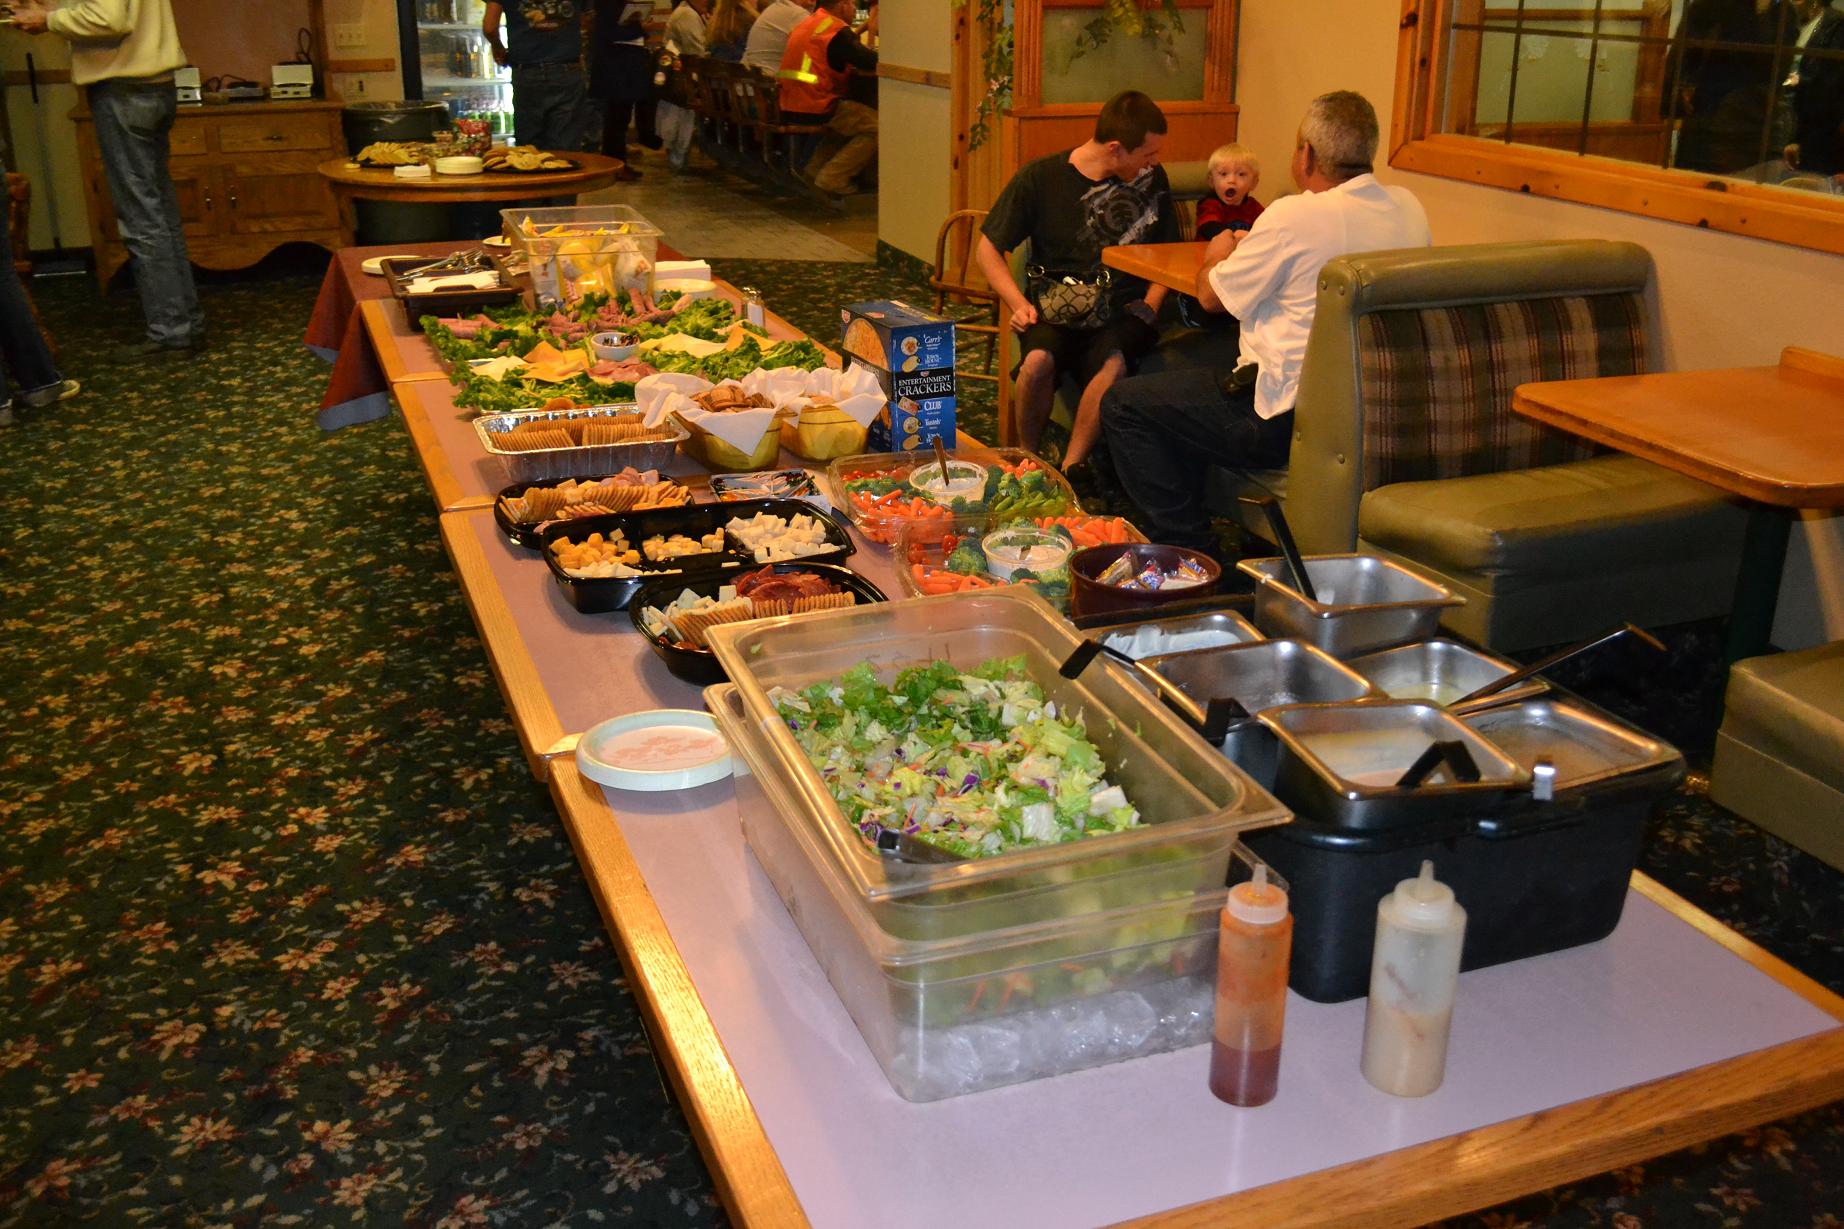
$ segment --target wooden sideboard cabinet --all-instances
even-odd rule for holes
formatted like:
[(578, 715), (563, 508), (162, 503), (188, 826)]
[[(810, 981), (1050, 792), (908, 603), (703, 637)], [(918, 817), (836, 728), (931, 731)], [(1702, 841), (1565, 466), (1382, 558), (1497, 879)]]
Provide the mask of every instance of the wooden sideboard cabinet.
[[(307, 100), (181, 107), (170, 138), (171, 172), (176, 187), (190, 258), (194, 264), (213, 270), (249, 267), (286, 242), (310, 242), (335, 253), (342, 245), (339, 208), (332, 192), (315, 168), (344, 149), (339, 101)], [(90, 114), (81, 106), (71, 115), (75, 121), (97, 276), (104, 289), (129, 256), (120, 238)]]

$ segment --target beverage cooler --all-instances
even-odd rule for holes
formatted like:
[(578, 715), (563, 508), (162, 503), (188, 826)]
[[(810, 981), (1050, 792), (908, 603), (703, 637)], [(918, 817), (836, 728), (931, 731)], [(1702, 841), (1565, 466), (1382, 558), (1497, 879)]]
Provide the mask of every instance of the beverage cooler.
[(490, 46), (481, 30), (486, 0), (397, 0), (405, 98), (445, 102), (452, 115), (479, 114), (488, 118), (494, 137), (510, 139), (513, 130), (510, 70), (495, 64)]

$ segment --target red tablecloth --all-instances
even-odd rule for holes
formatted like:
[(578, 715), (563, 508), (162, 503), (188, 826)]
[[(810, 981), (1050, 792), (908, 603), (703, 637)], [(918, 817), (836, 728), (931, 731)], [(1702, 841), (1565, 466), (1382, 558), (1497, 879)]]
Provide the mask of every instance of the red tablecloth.
[(477, 241), (451, 239), (421, 243), (348, 248), (338, 253), (329, 265), (304, 337), (306, 346), (334, 364), (316, 420), (327, 430), (386, 416), (390, 412), (387, 381), (363, 326), (357, 303), (363, 300), (391, 297), (387, 279), (364, 273), (360, 265), (371, 257), (394, 254), (440, 256), (477, 245)]

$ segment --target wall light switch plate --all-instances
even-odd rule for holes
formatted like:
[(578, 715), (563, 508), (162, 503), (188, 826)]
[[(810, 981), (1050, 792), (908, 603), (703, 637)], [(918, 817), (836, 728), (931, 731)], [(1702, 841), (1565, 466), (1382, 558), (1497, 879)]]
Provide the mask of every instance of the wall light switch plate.
[(334, 45), (338, 48), (359, 48), (366, 45), (365, 29), (362, 23), (342, 23), (334, 25)]

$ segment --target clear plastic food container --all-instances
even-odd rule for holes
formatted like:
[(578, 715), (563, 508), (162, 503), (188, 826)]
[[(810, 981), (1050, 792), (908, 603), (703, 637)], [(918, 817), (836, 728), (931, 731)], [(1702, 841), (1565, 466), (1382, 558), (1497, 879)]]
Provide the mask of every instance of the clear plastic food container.
[(617, 290), (652, 292), (658, 243), (662, 232), (629, 205), (602, 205), (553, 208), (517, 208), (500, 210), (505, 229), (515, 247), (528, 258), (534, 294), (541, 303), (572, 303), (594, 292), (612, 293)]
[[(799, 816), (832, 867), (885, 931), (899, 939), (938, 940), (1112, 909), (1223, 886), (1236, 832), (1285, 821), (1286, 810), (1112, 661), (1097, 660), (1071, 681), (1058, 668), (1082, 642), (1081, 636), (1037, 596), (1015, 586), (714, 629), (712, 647), (789, 778)], [(886, 678), (907, 666), (941, 659), (969, 671), (989, 659), (1023, 655), (1027, 671), (1064, 713), (1078, 712), (1113, 781), (1141, 813), (1141, 825), (1121, 832), (953, 863), (915, 864), (885, 860), (848, 822), (769, 698), (772, 687), (798, 688), (834, 677), (864, 661)]]
[(733, 685), (707, 688), (705, 701), (748, 772), (736, 776), (739, 821), (743, 835), (894, 1089), (909, 1101), (930, 1101), (1201, 1043), (1210, 1033), (1218, 917), (1226, 892), (1220, 875), (1215, 886), (1122, 908), (1086, 910), (944, 941), (903, 940), (886, 932), (817, 841), (784, 767)]
[[(829, 497), (868, 538), (889, 545), (909, 521), (946, 527), (953, 517), (984, 516), (991, 520), (1006, 521), (1080, 512), (1080, 504), (1066, 479), (1039, 456), (1021, 449), (999, 448), (966, 453), (948, 452), (950, 471), (946, 488), (939, 485), (939, 461), (931, 454), (914, 452), (863, 454), (834, 460), (828, 467)], [(982, 482), (978, 491), (963, 483), (974, 465), (1017, 470), (1021, 479), (1032, 470), (1042, 470), (1042, 478), (1028, 478), (1029, 486), (1009, 486), (988, 498), (987, 484)], [(919, 487), (911, 484), (911, 475), (933, 470), (934, 479), (924, 479)], [(875, 483), (873, 490), (853, 489), (851, 483)]]
[[(1124, 518), (1065, 513), (1063, 526), (1046, 517), (1042, 525), (1033, 521), (993, 522), (987, 517), (953, 517), (943, 521), (903, 521), (894, 541), (894, 560), (900, 586), (907, 595), (922, 596), (1030, 582), (1059, 611), (1067, 610), (1069, 594), (1068, 559), (1087, 542), (1104, 534), (1112, 541), (1144, 542), (1143, 536)], [(957, 548), (970, 543), (978, 544), (981, 566), (971, 571), (961, 562), (948, 566)]]

